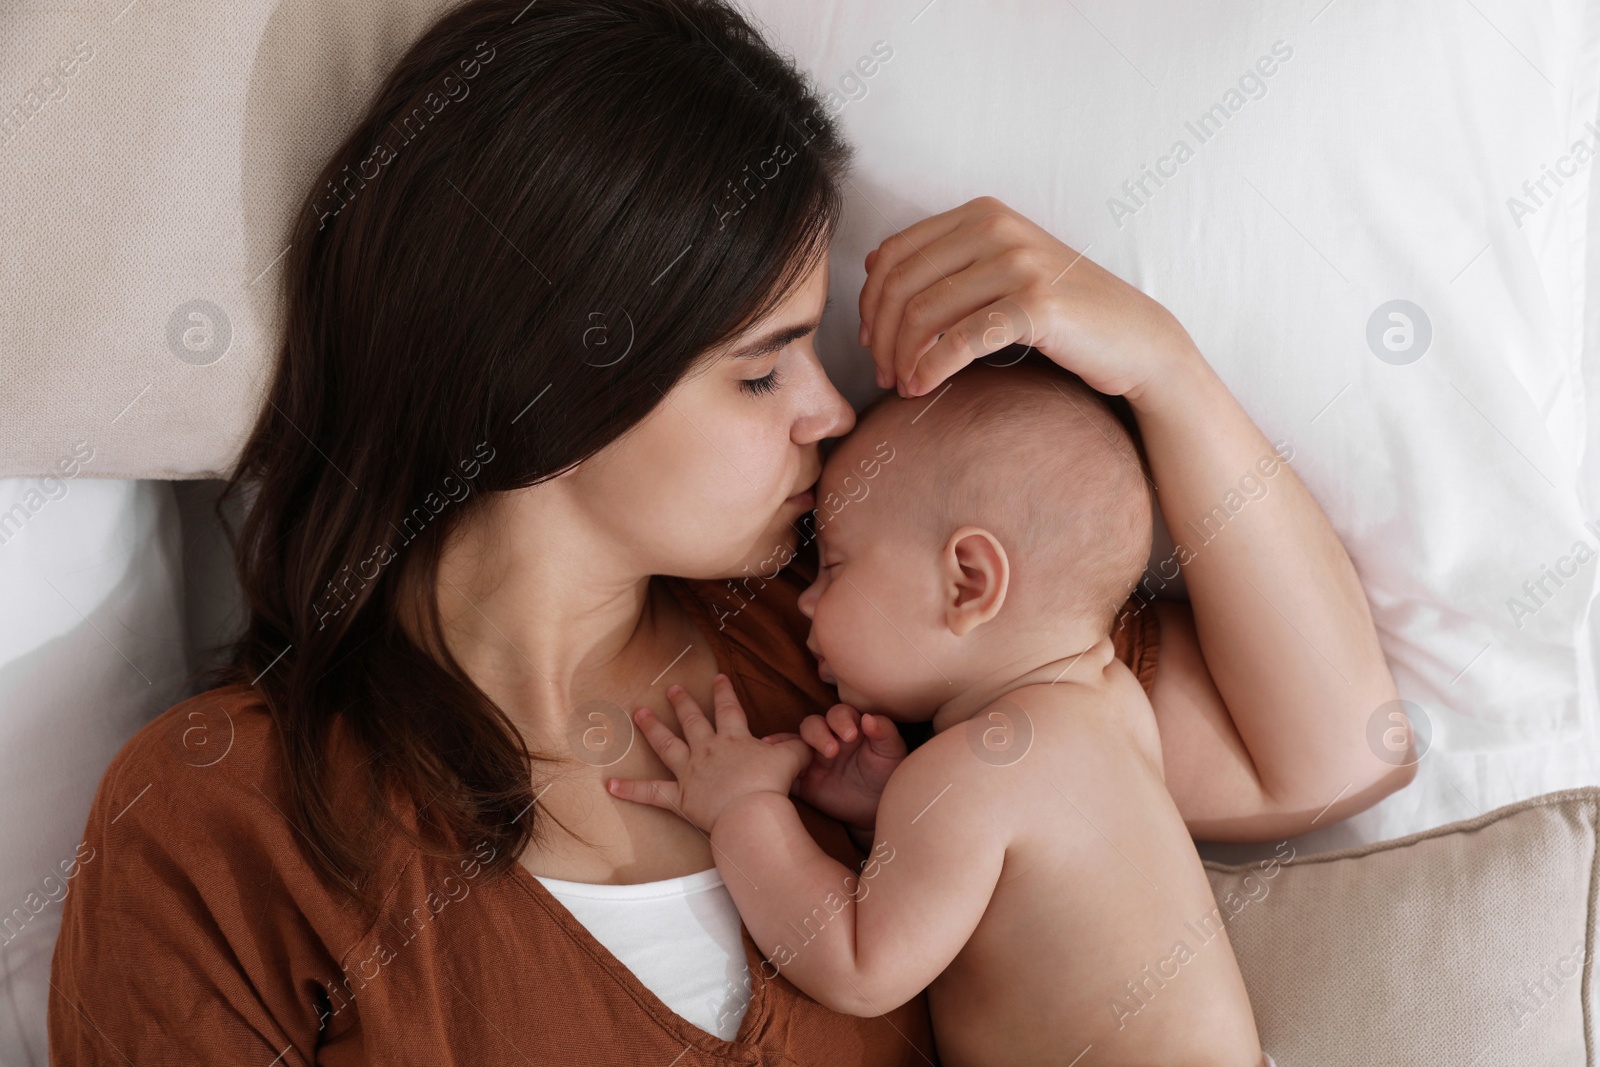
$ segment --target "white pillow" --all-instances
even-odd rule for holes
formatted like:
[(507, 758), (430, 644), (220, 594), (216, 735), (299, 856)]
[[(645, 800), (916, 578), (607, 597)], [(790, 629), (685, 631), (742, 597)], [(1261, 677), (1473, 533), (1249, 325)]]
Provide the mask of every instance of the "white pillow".
[[(1331, 516), (1364, 580), (1403, 695), (1423, 706), (1439, 743), (1459, 752), (1573, 739), (1595, 696), (1585, 617), (1600, 566), (1588, 559), (1558, 588), (1545, 576), (1581, 540), (1600, 547), (1580, 504), (1600, 502), (1582, 371), (1587, 185), (1570, 179), (1516, 220), (1506, 203), (1564, 157), (1600, 111), (1600, 13), (1585, 0), (1280, 4), (1182, 0), (896, 7), (758, 0), (749, 5), (828, 91), (861, 155), (834, 275), (839, 314), (825, 327), (833, 371), (856, 402), (873, 392), (867, 362), (853, 344), (861, 256), (894, 229), (983, 193), (997, 196), (1173, 308), (1267, 434), (1292, 446), (1295, 466)], [(0, 69), (35, 72), (8, 90), (24, 109), (4, 128), (14, 210), (0, 213), (5, 286), (30, 298), (0, 302), (11, 375), (0, 416), (0, 475), (41, 475), (80, 436), (96, 447), (99, 477), (206, 477), (226, 471), (255, 414), (273, 351), (273, 292), (287, 216), (380, 77), (445, 1), (245, 0), (222, 7), (160, 3), (32, 9), (0, 41)], [(1411, 365), (1385, 363), (1368, 347), (1369, 320), (1397, 298), (1426, 309), (1432, 345)], [(1180, 164), (1163, 159), (1181, 139), (1193, 150)], [(1522, 585), (1545, 578), (1536, 604)]]
[[(1583, 339), (1588, 162), (1561, 161), (1576, 140), (1594, 148), (1600, 128), (1600, 7), (1583, 0), (1409, 4), (1161, 2), (930, 4), (920, 11), (872, 6), (755, 0), (754, 11), (838, 99), (837, 111), (860, 155), (833, 276), (833, 298), (846, 310), (825, 327), (831, 370), (858, 403), (877, 391), (854, 334), (863, 255), (896, 229), (985, 193), (995, 196), (1170, 307), (1269, 438), (1293, 447), (1293, 466), (1326, 510), (1360, 572), (1402, 696), (1422, 706), (1437, 743), (1458, 752), (1575, 740), (1596, 693), (1586, 620), (1600, 566), (1600, 524), (1587, 528), (1580, 477), (1595, 485), (1595, 459), (1584, 454), (1593, 416), (1578, 363)], [(1421, 306), (1432, 331), (1426, 351), (1389, 352), (1381, 335), (1404, 326), (1384, 306), (1399, 299)], [(1575, 173), (1534, 203), (1522, 183), (1541, 178), (1544, 163)], [(1522, 586), (1545, 575), (1542, 565), (1576, 571), (1533, 603)], [(1561, 563), (1581, 541), (1594, 556)]]
[[(85, 476), (68, 479), (0, 480), (0, 516), (14, 516), (13, 505), (32, 506), (25, 521), (0, 528), (0, 600), (11, 609), (0, 613), (0, 924), (0, 1064), (46, 1063), (45, 1019), (50, 961), (65, 898), (74, 888), (60, 866), (77, 856), (92, 798), (107, 764), (129, 736), (173, 703), (190, 665), (185, 629), (184, 539), (179, 508), (171, 484), (151, 481), (112, 481)], [(93, 471), (93, 457), (80, 470)]]

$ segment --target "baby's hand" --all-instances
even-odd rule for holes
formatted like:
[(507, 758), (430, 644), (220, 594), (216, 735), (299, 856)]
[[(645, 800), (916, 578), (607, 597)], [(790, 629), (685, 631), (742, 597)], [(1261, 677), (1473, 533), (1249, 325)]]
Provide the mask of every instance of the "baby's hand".
[(815, 751), (814, 759), (794, 783), (793, 794), (831, 817), (869, 836), (875, 824), (879, 799), (890, 776), (908, 754), (908, 748), (894, 722), (881, 716), (858, 713), (852, 706), (842, 703), (834, 705), (825, 716), (809, 715), (800, 723), (800, 734), (774, 734), (761, 739), (772, 744), (788, 743), (797, 736)]
[(709, 835), (722, 812), (732, 803), (751, 794), (769, 790), (787, 797), (794, 781), (812, 759), (809, 747), (800, 740), (767, 744), (750, 736), (746, 717), (726, 675), (718, 673), (713, 682), (715, 724), (707, 720), (697, 702), (680, 686), (669, 686), (667, 696), (677, 713), (685, 739), (680, 739), (647, 708), (637, 709), (634, 717), (651, 746), (678, 780), (674, 781), (608, 779), (608, 789), (618, 797), (675, 811)]

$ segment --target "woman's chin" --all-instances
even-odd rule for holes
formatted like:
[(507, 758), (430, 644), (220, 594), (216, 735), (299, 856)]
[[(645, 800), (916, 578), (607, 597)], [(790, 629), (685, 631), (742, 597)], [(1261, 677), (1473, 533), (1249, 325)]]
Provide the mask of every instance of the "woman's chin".
[(772, 579), (798, 555), (799, 538), (797, 532), (780, 518), (775, 518), (769, 529), (750, 536), (741, 548), (730, 545), (727, 551), (716, 553), (715, 562), (706, 562), (692, 569), (692, 576), (710, 580)]

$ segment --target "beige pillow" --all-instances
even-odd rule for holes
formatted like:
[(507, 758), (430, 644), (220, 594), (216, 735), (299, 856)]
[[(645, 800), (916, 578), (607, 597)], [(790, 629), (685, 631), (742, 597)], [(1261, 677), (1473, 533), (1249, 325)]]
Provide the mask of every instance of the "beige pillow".
[(1249, 864), (1204, 863), (1252, 999), (1264, 1049), (1283, 1067), (1319, 1067), (1444, 1064), (1472, 1067), (1594, 1065), (1594, 964), (1600, 788), (1588, 787), (1542, 795), (1460, 822), (1381, 843), (1299, 858), (1285, 842), (1275, 857)]
[(27, 298), (0, 300), (0, 477), (201, 478), (225, 475), (263, 403), (280, 324), (277, 296), (289, 219), (321, 166), (396, 60), (452, 0), (230, 0), (226, 3), (120, 2), (22, 5), (0, 35), (0, 70), (11, 71), (0, 112), (7, 187), (0, 217), (0, 274), (5, 290)]

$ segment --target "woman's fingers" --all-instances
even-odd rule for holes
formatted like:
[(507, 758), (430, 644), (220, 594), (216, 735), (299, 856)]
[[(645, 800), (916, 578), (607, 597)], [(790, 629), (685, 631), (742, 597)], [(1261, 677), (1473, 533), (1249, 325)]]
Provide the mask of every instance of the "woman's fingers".
[[(913, 397), (927, 394), (962, 368), (1015, 342), (1037, 347), (1041, 334), (1042, 319), (1016, 298), (1014, 289), (1002, 286), (992, 291), (999, 293), (997, 298), (955, 322), (925, 345), (902, 348), (896, 363), (898, 380), (905, 384), (905, 395)], [(1012, 364), (1022, 357), (1018, 356), (1008, 361)], [(992, 261), (986, 266), (992, 267), (1000, 261)], [(997, 278), (1001, 271), (992, 272)]]
[[(1007, 214), (986, 216), (936, 241), (922, 255), (903, 264), (886, 284), (873, 337), (876, 358), (887, 359), (894, 376), (893, 383), (906, 395), (917, 395), (910, 386), (920, 358), (945, 337), (944, 350), (962, 356), (950, 371), (1013, 342), (1028, 331), (1022, 316), (1003, 317), (994, 313), (995, 305), (1031, 283), (1038, 253), (1000, 231), (1004, 228), (989, 219), (1012, 220)], [(924, 380), (922, 392), (931, 386)]]
[[(891, 389), (908, 378), (908, 365), (934, 337), (964, 314), (982, 306), (982, 302), (952, 312), (948, 302), (973, 299), (963, 286), (962, 292), (955, 291), (956, 278), (981, 261), (985, 236), (971, 228), (959, 228), (917, 249), (884, 275), (870, 327), (870, 341), (875, 367), (887, 373)], [(912, 350), (911, 334), (921, 338), (918, 349)]]
[[(879, 316), (880, 305), (889, 275), (902, 264), (923, 254), (923, 249), (957, 228), (967, 216), (993, 211), (998, 202), (986, 197), (969, 202), (949, 211), (923, 219), (885, 239), (867, 258), (868, 273), (859, 298), (859, 314), (872, 346), (878, 384), (882, 387), (893, 387), (891, 349), (881, 339), (885, 336)], [(908, 300), (920, 287), (902, 298)]]
[(871, 329), (876, 326), (875, 314), (887, 274), (905, 260), (918, 254), (918, 250), (953, 231), (968, 218), (1005, 208), (998, 200), (990, 197), (979, 197), (944, 212), (924, 218), (889, 236), (868, 254), (866, 264), (868, 272), (859, 300), (860, 319)]
[(608, 789), (612, 795), (628, 800), (679, 812), (679, 783), (655, 780), (608, 779)]

